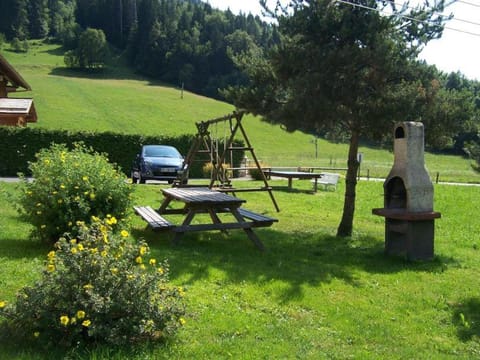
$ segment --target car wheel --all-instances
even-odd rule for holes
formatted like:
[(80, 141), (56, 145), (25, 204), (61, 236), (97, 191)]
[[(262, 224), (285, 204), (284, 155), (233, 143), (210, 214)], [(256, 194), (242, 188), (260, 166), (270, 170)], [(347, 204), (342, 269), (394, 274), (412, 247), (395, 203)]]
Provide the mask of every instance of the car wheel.
[(131, 178), (132, 184), (136, 184), (137, 182), (137, 178), (135, 177), (133, 171), (131, 174)]
[(142, 176), (140, 173), (138, 181), (140, 184), (145, 184), (146, 182), (146, 181)]

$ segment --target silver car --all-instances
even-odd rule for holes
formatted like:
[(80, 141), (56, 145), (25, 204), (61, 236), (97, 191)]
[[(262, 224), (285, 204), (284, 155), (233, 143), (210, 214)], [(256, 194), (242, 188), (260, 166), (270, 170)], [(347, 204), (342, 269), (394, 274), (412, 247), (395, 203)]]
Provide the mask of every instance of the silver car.
[(163, 145), (144, 145), (141, 150), (141, 151), (136, 157), (133, 163), (131, 174), (132, 183), (137, 183), (144, 184), (148, 180), (157, 180), (166, 181), (170, 184), (176, 179), (178, 174), (182, 167), (184, 159), (180, 152), (175, 147)]

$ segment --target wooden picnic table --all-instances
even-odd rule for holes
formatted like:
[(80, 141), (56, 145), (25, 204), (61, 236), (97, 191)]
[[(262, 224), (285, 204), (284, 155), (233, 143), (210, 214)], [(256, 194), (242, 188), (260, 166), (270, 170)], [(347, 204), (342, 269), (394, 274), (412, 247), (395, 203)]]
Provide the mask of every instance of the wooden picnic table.
[(318, 186), (318, 179), (322, 177), (321, 173), (306, 172), (298, 171), (282, 171), (272, 170), (264, 171), (265, 175), (269, 177), (274, 176), (288, 178), (288, 189), (291, 190), (292, 188), (292, 179), (313, 179), (314, 185), (314, 192), (317, 192)]
[[(185, 232), (198, 231), (220, 230), (225, 232), (230, 229), (243, 229), (249, 238), (260, 250), (264, 250), (264, 246), (252, 229), (258, 227), (270, 226), (278, 220), (241, 208), (245, 200), (217, 191), (207, 188), (191, 187), (193, 188), (168, 188), (162, 189), (164, 198), (158, 210), (156, 211), (149, 207), (142, 207), (138, 206), (134, 207), (136, 213), (144, 218), (154, 230), (160, 230), (167, 229), (175, 232), (174, 243), (178, 243)], [(192, 224), (192, 221), (196, 215), (202, 213), (209, 213), (212, 223), (206, 223)], [(184, 215), (183, 222), (179, 225), (173, 224), (162, 216), (177, 214)], [(220, 213), (230, 213), (233, 217), (233, 221), (227, 222), (222, 222), (219, 216)], [(172, 201), (176, 201), (184, 203), (183, 209), (175, 208), (168, 208)]]

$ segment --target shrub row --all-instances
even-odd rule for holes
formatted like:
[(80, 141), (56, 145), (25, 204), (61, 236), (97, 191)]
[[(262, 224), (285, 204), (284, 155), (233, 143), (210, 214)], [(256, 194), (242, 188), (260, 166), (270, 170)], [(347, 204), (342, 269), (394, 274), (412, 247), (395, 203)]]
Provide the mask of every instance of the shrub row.
[[(34, 128), (23, 128), (0, 126), (0, 155), (0, 176), (15, 176), (19, 173), (31, 176), (27, 163), (35, 161), (35, 154), (45, 148), (49, 148), (51, 144), (64, 144), (69, 148), (73, 148), (73, 144), (77, 142), (83, 142), (87, 147), (91, 147), (97, 152), (106, 154), (110, 162), (116, 164), (129, 177), (132, 163), (141, 146), (147, 144), (164, 144), (174, 146), (185, 156), (188, 152), (194, 139), (194, 135), (182, 135), (175, 137), (134, 135), (109, 132), (98, 133), (92, 132), (75, 132), (59, 130), (49, 130)], [(204, 162), (195, 162), (190, 169), (190, 177), (203, 177), (202, 166), (210, 160), (203, 157)], [(233, 165), (238, 167), (243, 156), (243, 152), (237, 150), (234, 154)], [(235, 142), (234, 146), (243, 146), (239, 143)], [(203, 159), (199, 155), (196, 159)], [(230, 158), (225, 161), (230, 162)]]

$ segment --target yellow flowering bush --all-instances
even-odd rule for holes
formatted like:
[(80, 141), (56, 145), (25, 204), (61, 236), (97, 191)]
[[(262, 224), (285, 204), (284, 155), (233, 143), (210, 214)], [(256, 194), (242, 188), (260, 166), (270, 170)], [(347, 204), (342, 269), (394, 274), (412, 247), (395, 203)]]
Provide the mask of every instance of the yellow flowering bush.
[(59, 237), (68, 232), (74, 236), (78, 233), (82, 224), (89, 224), (95, 217), (108, 218), (110, 226), (114, 229), (122, 227), (122, 219), (126, 218), (127, 211), (131, 206), (131, 194), (132, 188), (125, 182), (125, 178), (108, 160), (105, 156), (94, 152), (81, 144), (75, 144), (74, 149), (68, 150), (65, 145), (53, 145), (48, 149), (41, 150), (36, 156), (37, 161), (29, 164), (34, 180), (21, 182), (20, 211), (28, 222), (34, 225), (34, 230), (33, 234), (46, 241), (53, 242), (57, 241)]
[(142, 341), (160, 340), (172, 334), (185, 323), (183, 298), (185, 289), (168, 284), (168, 262), (154, 259), (147, 244), (143, 242), (135, 243), (129, 238), (112, 233), (108, 220), (96, 219), (90, 226), (83, 226), (75, 239), (63, 237), (55, 244), (55, 249), (48, 253), (42, 278), (31, 286), (25, 287), (19, 291), (15, 302), (9, 303), (0, 300), (0, 315), (7, 319), (6, 324), (10, 333), (36, 342), (47, 347), (64, 346), (75, 346), (79, 344), (102, 343), (117, 345)]

